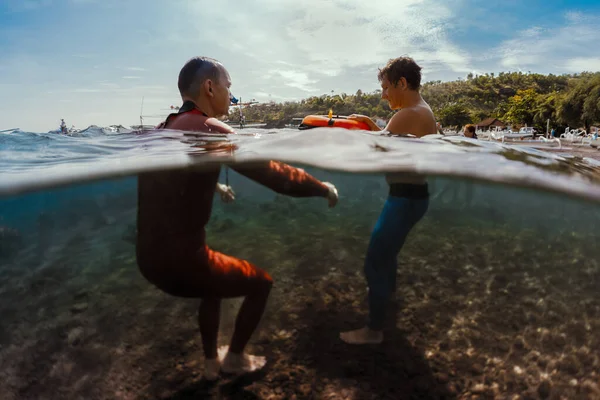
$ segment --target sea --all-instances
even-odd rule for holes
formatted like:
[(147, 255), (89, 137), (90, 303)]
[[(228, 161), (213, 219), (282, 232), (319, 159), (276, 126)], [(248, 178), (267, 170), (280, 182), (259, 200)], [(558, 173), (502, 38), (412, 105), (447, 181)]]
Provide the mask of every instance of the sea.
[[(531, 143), (515, 144), (437, 135), (416, 139), (334, 128), (296, 129), (241, 129), (237, 135), (213, 135), (166, 131), (139, 132), (94, 126), (69, 136), (11, 130), (0, 133), (0, 399), (496, 399), (600, 399), (600, 166), (599, 157), (583, 157)], [(247, 349), (268, 358), (267, 368), (255, 376), (222, 376), (216, 383), (203, 380), (204, 359), (197, 323), (199, 299), (176, 298), (157, 289), (141, 276), (136, 261), (137, 175), (147, 171), (200, 169), (222, 164), (220, 181), (234, 188), (235, 201), (225, 204), (216, 194), (207, 232), (208, 245), (221, 252), (247, 260), (269, 272), (275, 281), (265, 314)], [(367, 314), (363, 265), (370, 235), (388, 195), (385, 173), (426, 175), (431, 198), (427, 214), (411, 231), (398, 257), (397, 288), (389, 306), (383, 344), (354, 346), (341, 342), (338, 332), (363, 327)], [(338, 187), (339, 203), (331, 209), (324, 198), (295, 198), (283, 196), (233, 171), (235, 165), (266, 160), (284, 161)], [(241, 299), (223, 302), (219, 343), (228, 345)]]

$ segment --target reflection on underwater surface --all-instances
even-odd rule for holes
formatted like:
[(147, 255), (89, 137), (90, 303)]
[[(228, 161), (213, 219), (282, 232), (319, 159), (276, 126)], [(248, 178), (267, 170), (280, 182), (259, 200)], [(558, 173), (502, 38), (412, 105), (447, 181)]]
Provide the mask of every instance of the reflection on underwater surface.
[[(135, 398), (319, 398), (392, 399), (415, 398), (456, 398), (474, 394), (484, 397), (521, 395), (536, 398), (592, 398), (600, 396), (599, 382), (600, 276), (598, 241), (600, 213), (596, 204), (545, 192), (482, 183), (455, 178), (429, 177), (431, 203), (425, 218), (413, 229), (399, 257), (398, 286), (383, 346), (348, 346), (339, 340), (338, 332), (358, 327), (364, 322), (366, 286), (361, 272), (368, 239), (388, 192), (382, 174), (354, 174), (307, 167), (309, 173), (338, 187), (341, 202), (329, 211), (320, 199), (292, 199), (280, 196), (230, 171), (229, 182), (236, 192), (235, 203), (223, 204), (215, 198), (212, 218), (207, 228), (207, 241), (212, 248), (250, 261), (268, 271), (276, 280), (264, 318), (250, 345), (250, 351), (269, 356), (270, 368), (257, 379), (206, 385), (200, 380), (203, 362), (196, 317), (198, 301), (177, 299), (161, 293), (141, 277), (135, 259), (136, 179), (131, 177), (35, 192), (0, 199), (0, 316), (0, 390), (8, 399)], [(239, 301), (225, 301), (221, 326), (223, 345), (229, 339)], [(266, 150), (278, 148), (274, 139)], [(252, 153), (252, 145), (240, 147)]]
[(245, 162), (276, 159), (287, 162), (313, 166), (328, 170), (363, 173), (391, 171), (415, 172), (426, 175), (460, 177), (553, 191), (600, 202), (600, 167), (595, 159), (570, 157), (567, 153), (555, 154), (532, 147), (433, 135), (418, 139), (401, 138), (367, 132), (351, 131), (335, 128), (317, 128), (306, 131), (282, 129), (270, 131), (248, 129), (238, 135), (196, 134), (165, 130), (140, 134), (100, 135), (88, 137), (58, 137), (23, 132), (0, 137), (0, 197), (77, 183), (135, 175), (140, 172), (175, 168), (200, 167), (215, 162)]

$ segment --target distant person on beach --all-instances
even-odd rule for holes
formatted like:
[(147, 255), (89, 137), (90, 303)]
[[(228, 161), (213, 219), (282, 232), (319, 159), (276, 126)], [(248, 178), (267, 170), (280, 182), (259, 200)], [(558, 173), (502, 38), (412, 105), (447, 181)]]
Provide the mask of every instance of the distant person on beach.
[[(234, 196), (230, 188), (218, 183), (220, 164), (206, 169), (150, 172), (140, 174), (138, 180), (137, 261), (141, 274), (150, 282), (163, 291), (174, 296), (202, 299), (198, 317), (205, 358), (205, 379), (216, 380), (220, 371), (228, 373), (243, 373), (258, 370), (266, 364), (266, 358), (245, 354), (244, 349), (262, 317), (273, 282), (268, 273), (247, 261), (217, 252), (207, 246), (205, 228), (209, 220), (215, 191), (219, 192), (224, 200), (233, 200)], [(228, 114), (231, 96), (230, 91), (231, 81), (228, 72), (220, 62), (207, 57), (197, 57), (189, 60), (180, 71), (178, 85), (183, 103), (178, 112), (168, 116), (160, 128), (199, 132), (234, 134), (233, 129), (216, 118)], [(302, 170), (276, 161), (268, 161), (242, 165), (230, 165), (235, 171), (282, 194), (297, 197), (322, 197), (328, 200), (329, 207), (334, 207), (338, 199), (337, 190), (332, 184), (321, 182)], [(221, 299), (245, 297), (237, 317), (230, 345), (217, 349)]]
[(438, 121), (436, 124), (437, 132), (442, 135), (445, 135), (441, 125)]
[(463, 133), (465, 137), (476, 139), (478, 139), (477, 135), (476, 134), (476, 129), (475, 125), (471, 124), (467, 124), (464, 129)]
[[(342, 340), (351, 344), (381, 343), (383, 339), (383, 329), (385, 318), (385, 310), (389, 299), (396, 288), (397, 257), (410, 231), (425, 214), (428, 208), (429, 200), (428, 185), (425, 176), (412, 173), (388, 173), (385, 178), (389, 184), (389, 195), (372, 233), (367, 251), (364, 268), (368, 285), (369, 319), (367, 325), (360, 329), (339, 334)], [(399, 111), (394, 114), (384, 130), (392, 134), (410, 134), (417, 137), (438, 133), (438, 129), (433, 112), (420, 95), (421, 68), (411, 57), (400, 57), (389, 61), (385, 67), (379, 70), (378, 76), (382, 89), (382, 98), (387, 100), (391, 108)], [(348, 118), (367, 123), (374, 132), (380, 130), (370, 118), (362, 115), (352, 115)]]
[(61, 119), (60, 129), (61, 133), (66, 134), (68, 133), (68, 130), (65, 122), (64, 119)]

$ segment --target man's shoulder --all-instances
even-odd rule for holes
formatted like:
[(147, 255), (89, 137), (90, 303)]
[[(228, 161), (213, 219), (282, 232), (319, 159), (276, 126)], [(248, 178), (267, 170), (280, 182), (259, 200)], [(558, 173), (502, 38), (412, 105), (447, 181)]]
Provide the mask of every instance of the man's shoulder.
[(407, 118), (434, 118), (432, 110), (428, 107), (420, 105), (404, 108), (395, 113), (393, 117), (404, 119)]
[(390, 132), (397, 134), (408, 133), (419, 137), (425, 135), (423, 126), (431, 126), (435, 127), (435, 118), (430, 108), (417, 106), (418, 107), (412, 107), (401, 109), (393, 115), (388, 125)]
[(232, 127), (226, 124), (226, 123), (215, 118), (210, 118), (206, 120), (206, 123), (213, 127), (214, 127), (223, 133), (235, 133), (235, 132)]
[(418, 120), (422, 120), (429, 117), (425, 111), (416, 107), (411, 107), (399, 110), (394, 114), (390, 120), (390, 123), (396, 126), (400, 126), (407, 127), (411, 125)]
[(235, 133), (235, 132), (232, 127), (221, 121), (219, 119), (210, 117), (205, 120), (205, 124), (211, 128), (211, 129), (215, 130), (220, 133)]
[(228, 125), (217, 119), (218, 118), (207, 117), (203, 115), (193, 114), (182, 114), (175, 117), (168, 125), (168, 129), (187, 131), (211, 133), (234, 133), (234, 130)]

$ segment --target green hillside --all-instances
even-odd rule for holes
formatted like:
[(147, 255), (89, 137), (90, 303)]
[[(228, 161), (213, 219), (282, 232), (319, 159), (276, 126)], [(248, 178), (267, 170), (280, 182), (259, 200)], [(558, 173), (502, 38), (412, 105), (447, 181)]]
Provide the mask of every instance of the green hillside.
[[(509, 72), (497, 75), (489, 74), (474, 76), (470, 74), (464, 79), (448, 82), (434, 81), (423, 84), (421, 91), (423, 96), (433, 109), (439, 122), (445, 127), (462, 126), (468, 123), (476, 123), (486, 118), (492, 117), (497, 118), (509, 125), (519, 126), (524, 125), (537, 127), (540, 131), (545, 131), (547, 118), (551, 120), (551, 126), (562, 132), (566, 126), (573, 128), (585, 127), (588, 132), (590, 126), (600, 122), (600, 73), (584, 73), (569, 75), (545, 75), (533, 73)], [(293, 117), (302, 117), (309, 114), (326, 114), (331, 108), (335, 114), (346, 115), (357, 113), (388, 119), (393, 113), (389, 108), (386, 101), (382, 100), (380, 90), (367, 94), (359, 90), (354, 94), (345, 94), (315, 96), (295, 102), (256, 104), (243, 109), (247, 121), (262, 121), (273, 127), (281, 127), (290, 122)], [(230, 120), (235, 121), (239, 120), (239, 110), (233, 110), (230, 115)]]

